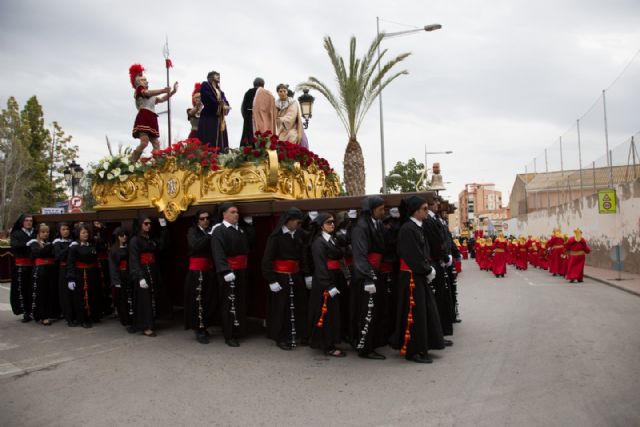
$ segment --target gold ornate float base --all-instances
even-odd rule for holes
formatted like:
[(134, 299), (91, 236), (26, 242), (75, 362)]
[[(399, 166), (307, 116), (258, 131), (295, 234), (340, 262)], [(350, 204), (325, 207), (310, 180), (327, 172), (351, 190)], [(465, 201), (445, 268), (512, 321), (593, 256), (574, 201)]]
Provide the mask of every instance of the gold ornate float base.
[(256, 163), (245, 163), (238, 168), (213, 171), (204, 171), (199, 167), (189, 170), (178, 166), (175, 158), (169, 157), (161, 169), (150, 169), (141, 176), (129, 177), (124, 182), (93, 183), (92, 192), (96, 200), (95, 210), (147, 208), (156, 208), (170, 221), (174, 221), (192, 205), (215, 204), (231, 201), (288, 200), (335, 197), (339, 195), (339, 183), (328, 179), (324, 172), (312, 166), (308, 169), (301, 168), (297, 162), (292, 169), (279, 166), (276, 152), (271, 152), (267, 161)]

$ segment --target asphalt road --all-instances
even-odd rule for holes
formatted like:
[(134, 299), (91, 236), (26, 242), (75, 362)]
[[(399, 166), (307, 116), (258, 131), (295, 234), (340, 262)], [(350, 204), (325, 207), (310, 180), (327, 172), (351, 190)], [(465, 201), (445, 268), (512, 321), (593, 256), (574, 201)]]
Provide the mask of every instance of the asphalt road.
[(156, 338), (126, 335), (116, 320), (109, 320), (89, 330), (68, 327), (61, 321), (50, 327), (22, 323), (8, 311), (8, 286), (0, 287), (0, 426), (227, 425), (307, 425), (578, 426), (640, 426), (640, 298), (586, 279), (583, 284), (570, 285), (539, 270), (509, 271), (505, 279), (496, 279), (466, 260), (459, 284), (463, 324), (456, 325), (453, 347), (434, 353), (434, 364), (423, 365), (407, 362), (389, 348), (383, 349), (387, 361), (360, 360), (352, 352), (344, 359), (329, 358), (306, 347), (285, 353), (259, 334), (246, 339), (240, 348), (228, 348), (218, 335), (210, 345), (200, 345), (180, 326), (165, 325)]

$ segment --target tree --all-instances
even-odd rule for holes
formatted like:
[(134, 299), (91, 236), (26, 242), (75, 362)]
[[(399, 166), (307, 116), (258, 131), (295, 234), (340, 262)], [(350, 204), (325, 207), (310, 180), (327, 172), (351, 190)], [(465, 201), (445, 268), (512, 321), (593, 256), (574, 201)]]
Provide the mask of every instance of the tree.
[(66, 135), (64, 131), (57, 121), (53, 121), (52, 126), (52, 132), (47, 132), (43, 154), (45, 161), (49, 169), (48, 179), (50, 191), (50, 206), (57, 200), (67, 199), (65, 192), (67, 185), (64, 179), (63, 172), (71, 161), (77, 157), (79, 146), (71, 144), (72, 136)]
[(48, 174), (49, 166), (46, 160), (46, 152), (48, 132), (44, 125), (44, 116), (42, 108), (37, 99), (36, 96), (32, 96), (26, 103), (21, 114), (22, 121), (27, 126), (30, 137), (29, 143), (27, 147), (32, 159), (32, 162), (29, 179), (26, 181), (28, 194), (30, 202), (28, 207), (30, 211), (34, 212), (51, 202), (52, 194), (52, 187), (50, 183)]
[(32, 164), (32, 158), (29, 152), (29, 147), (31, 140), (28, 122), (22, 119), (17, 101), (14, 97), (10, 97), (7, 102), (7, 108), (0, 113), (0, 227), (6, 230), (19, 214), (28, 210), (29, 201), (24, 183), (28, 181)]
[(410, 158), (407, 163), (397, 162), (393, 168), (385, 178), (386, 185), (389, 191), (402, 192), (414, 192), (419, 191), (419, 185), (423, 184), (425, 179), (424, 172), (424, 163), (418, 163), (415, 158)]
[(338, 55), (330, 37), (326, 36), (324, 40), (324, 47), (330, 59), (334, 69), (338, 86), (337, 95), (324, 83), (312, 75), (307, 81), (298, 85), (298, 89), (314, 89), (321, 93), (336, 111), (347, 132), (349, 139), (345, 150), (343, 163), (344, 169), (343, 177), (348, 195), (365, 195), (365, 172), (364, 159), (361, 147), (357, 139), (357, 134), (365, 116), (375, 99), (386, 86), (402, 74), (409, 74), (405, 69), (386, 77), (394, 66), (408, 57), (411, 53), (404, 53), (385, 63), (377, 73), (378, 66), (386, 55), (387, 49), (383, 50), (379, 56), (375, 53), (385, 33), (381, 33), (374, 40), (364, 56), (360, 58), (356, 58), (356, 37), (351, 37), (348, 69), (342, 56)]

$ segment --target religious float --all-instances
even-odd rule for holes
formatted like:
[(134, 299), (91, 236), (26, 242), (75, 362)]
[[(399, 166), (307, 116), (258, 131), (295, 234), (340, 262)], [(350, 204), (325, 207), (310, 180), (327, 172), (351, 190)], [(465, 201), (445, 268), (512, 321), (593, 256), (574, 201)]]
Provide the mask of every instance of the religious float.
[(320, 199), (337, 197), (340, 193), (340, 180), (327, 161), (304, 147), (278, 140), (276, 136), (267, 132), (263, 134), (258, 133), (250, 144), (224, 154), (201, 143), (197, 138), (179, 142), (165, 149), (152, 151), (152, 156), (135, 163), (130, 162), (127, 150), (99, 161), (90, 173), (93, 194), (97, 203), (94, 208), (98, 211), (106, 210), (154, 208), (168, 220), (173, 222), (190, 207), (216, 204), (228, 201), (240, 202), (245, 201)]

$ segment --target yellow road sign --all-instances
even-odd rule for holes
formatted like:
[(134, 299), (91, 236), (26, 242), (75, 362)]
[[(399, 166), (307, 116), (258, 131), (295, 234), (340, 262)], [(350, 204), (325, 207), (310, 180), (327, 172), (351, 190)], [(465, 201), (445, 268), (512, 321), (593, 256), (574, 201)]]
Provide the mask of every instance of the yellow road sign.
[(615, 189), (606, 189), (598, 191), (598, 205), (599, 213), (602, 214), (617, 213), (616, 197), (616, 193)]

